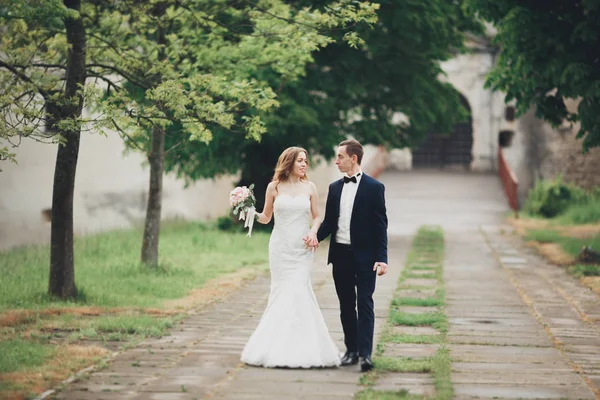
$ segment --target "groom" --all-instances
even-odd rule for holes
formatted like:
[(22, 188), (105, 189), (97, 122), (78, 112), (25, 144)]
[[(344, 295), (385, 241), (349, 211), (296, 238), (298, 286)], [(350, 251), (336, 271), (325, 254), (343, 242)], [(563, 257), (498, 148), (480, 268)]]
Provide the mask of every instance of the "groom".
[(344, 178), (330, 184), (326, 204), (325, 217), (317, 233), (317, 238), (319, 242), (331, 235), (328, 262), (333, 265), (333, 276), (340, 307), (340, 316), (345, 338), (344, 339), (347, 350), (341, 361), (344, 366), (357, 364), (360, 356), (361, 371), (365, 372), (374, 368), (371, 359), (374, 329), (374, 308), (373, 295), (375, 287), (376, 275), (384, 275), (387, 271), (387, 219), (383, 184), (363, 173), (360, 167), (364, 152), (361, 144), (355, 140), (345, 140), (339, 144), (335, 163), (340, 171), (345, 174)]

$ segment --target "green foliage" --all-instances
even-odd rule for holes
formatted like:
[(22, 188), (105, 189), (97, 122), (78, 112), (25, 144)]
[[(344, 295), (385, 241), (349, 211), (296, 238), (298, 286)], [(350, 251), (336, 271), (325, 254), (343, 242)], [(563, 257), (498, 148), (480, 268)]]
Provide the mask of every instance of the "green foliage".
[[(332, 43), (332, 39), (322, 34), (321, 30), (362, 22), (372, 24), (376, 19), (376, 5), (346, 0), (337, 1), (331, 13), (295, 8), (280, 1), (270, 1), (259, 4), (247, 3), (234, 6), (222, 0), (182, 2), (172, 0), (145, 4), (133, 1), (103, 6), (92, 17), (110, 21), (101, 31), (102, 39), (110, 42), (109, 48), (118, 48), (121, 52), (107, 51), (98, 54), (101, 63), (113, 66), (127, 82), (126, 91), (112, 91), (104, 106), (128, 140), (128, 144), (135, 149), (148, 151), (151, 128), (157, 124), (169, 132), (173, 140), (167, 143), (167, 148), (184, 147), (191, 141), (202, 147), (212, 140), (217, 129), (230, 135), (241, 128), (246, 135), (233, 137), (238, 141), (245, 139), (257, 142), (266, 131), (264, 115), (279, 105), (274, 91), (269, 82), (259, 76), (261, 70), (269, 71), (279, 78), (294, 81), (304, 75), (304, 65), (312, 60), (312, 52)], [(195, 161), (207, 162), (196, 155)], [(357, 38), (347, 37), (354, 44)]]
[[(210, 142), (215, 127), (222, 127), (230, 133), (232, 126), (241, 127), (247, 139), (258, 140), (265, 131), (265, 125), (260, 114), (273, 109), (278, 105), (274, 91), (266, 81), (257, 78), (257, 70), (266, 69), (292, 82), (305, 74), (305, 65), (313, 59), (312, 52), (334, 41), (320, 31), (335, 28), (345, 29), (355, 23), (373, 24), (376, 20), (377, 4), (344, 0), (333, 2), (329, 11), (296, 8), (279, 0), (231, 5), (225, 0), (195, 1), (182, 2), (174, 0), (143, 2), (128, 0), (116, 2), (100, 2), (82, 1), (81, 11), (69, 10), (58, 0), (25, 3), (13, 0), (0, 0), (0, 24), (3, 28), (0, 46), (0, 114), (0, 137), (16, 144), (22, 136), (53, 142), (61, 140), (60, 130), (79, 125), (97, 131), (118, 130), (129, 138), (128, 143), (147, 144), (151, 126), (159, 126), (176, 134), (177, 142), (187, 141)], [(85, 68), (88, 79), (84, 92), (86, 103), (97, 114), (89, 118), (61, 119), (56, 127), (59, 136), (50, 139), (43, 132), (48, 119), (47, 106), (74, 102), (62, 95), (60, 89), (64, 82), (68, 49), (64, 24), (70, 18), (80, 19), (84, 24), (88, 63)], [(0, 159), (15, 158), (7, 146), (0, 148)], [(353, 34), (344, 38), (353, 46), (361, 43)], [(123, 81), (131, 85), (124, 89)]]
[(563, 182), (561, 177), (554, 180), (541, 180), (529, 191), (527, 200), (524, 206), (524, 211), (533, 216), (541, 216), (547, 218), (552, 218), (564, 213), (571, 205), (585, 203), (588, 197), (583, 189)]
[[(481, 17), (495, 25), (498, 31), (495, 41), (502, 48), (496, 65), (488, 78), (488, 87), (506, 92), (506, 101), (516, 100), (517, 112), (521, 115), (535, 105), (536, 116), (550, 122), (554, 127), (564, 122), (581, 122), (578, 138), (583, 138), (583, 150), (600, 145), (600, 72), (598, 68), (597, 51), (600, 45), (600, 0), (577, 1), (531, 2), (508, 0), (469, 0), (470, 9), (478, 12)], [(581, 99), (577, 112), (570, 112), (565, 105), (565, 99)]]
[(217, 218), (216, 223), (218, 229), (222, 231), (226, 231), (239, 230), (239, 226), (236, 226), (232, 217), (230, 216), (222, 216)]
[[(49, 114), (59, 106), (77, 105), (79, 97), (68, 98), (64, 86), (68, 47), (65, 24), (70, 19), (80, 18), (76, 10), (69, 10), (60, 0), (47, 0), (36, 2), (26, 2), (11, 0), (0, 0), (0, 100), (0, 161), (6, 160), (15, 161), (15, 154), (11, 150), (25, 137), (44, 142), (60, 142), (64, 131), (78, 126), (78, 119), (66, 116), (60, 120), (50, 119)], [(45, 121), (52, 132), (44, 130)]]
[[(260, 143), (231, 135), (227, 129), (213, 129), (213, 139), (207, 146), (197, 142), (190, 142), (176, 148), (168, 154), (165, 161), (167, 170), (191, 181), (203, 178), (210, 178), (220, 174), (242, 172), (240, 184), (256, 183), (259, 209), (263, 202), (266, 186), (271, 179), (278, 156), (285, 147), (296, 145), (306, 148), (314, 165), (320, 157), (329, 158), (333, 156), (335, 146), (349, 134), (364, 143), (381, 144), (397, 147), (414, 145), (430, 128), (449, 132), (454, 124), (466, 116), (454, 87), (437, 80), (441, 74), (440, 61), (448, 60), (463, 49), (464, 31), (469, 30), (479, 32), (482, 28), (459, 2), (410, 0), (401, 2), (377, 1), (379, 18), (373, 29), (365, 24), (355, 26), (355, 30), (365, 43), (354, 48), (339, 42), (347, 32), (330, 31), (330, 37), (337, 40), (320, 51), (314, 51), (303, 80), (283, 79), (268, 67), (257, 71), (254, 76), (258, 79), (268, 81), (272, 88), (277, 88), (278, 108), (268, 115), (261, 113), (266, 129)], [(296, 7), (305, 6), (317, 9), (333, 8), (331, 0), (312, 1), (288, 1)], [(396, 112), (403, 113), (411, 123), (398, 125), (392, 121)], [(167, 148), (176, 145), (176, 139), (167, 137)]]

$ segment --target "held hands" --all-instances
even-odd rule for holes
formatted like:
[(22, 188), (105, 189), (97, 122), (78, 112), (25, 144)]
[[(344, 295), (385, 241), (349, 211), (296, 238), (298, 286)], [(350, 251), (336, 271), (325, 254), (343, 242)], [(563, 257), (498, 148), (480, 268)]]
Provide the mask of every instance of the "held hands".
[(310, 248), (312, 252), (313, 251), (318, 247), (319, 243), (317, 237), (315, 233), (311, 231), (309, 231), (303, 238), (303, 240), (307, 249)]
[(373, 269), (373, 271), (377, 271), (377, 275), (380, 276), (385, 275), (387, 272), (388, 265), (386, 263), (380, 262), (375, 262)]

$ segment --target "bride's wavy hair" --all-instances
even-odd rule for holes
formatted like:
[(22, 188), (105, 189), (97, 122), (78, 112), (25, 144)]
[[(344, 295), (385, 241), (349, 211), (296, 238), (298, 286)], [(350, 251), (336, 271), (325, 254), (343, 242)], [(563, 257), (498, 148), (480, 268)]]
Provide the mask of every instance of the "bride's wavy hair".
[[(303, 148), (294, 146), (288, 148), (283, 151), (279, 157), (272, 180), (273, 181), (279, 183), (284, 182), (288, 180), (290, 175), (293, 171), (295, 161), (300, 153), (303, 152), (306, 154), (307, 160), (307, 166), (309, 165), (308, 160), (308, 152)], [(302, 182), (308, 179), (306, 173), (305, 176), (301, 178)]]

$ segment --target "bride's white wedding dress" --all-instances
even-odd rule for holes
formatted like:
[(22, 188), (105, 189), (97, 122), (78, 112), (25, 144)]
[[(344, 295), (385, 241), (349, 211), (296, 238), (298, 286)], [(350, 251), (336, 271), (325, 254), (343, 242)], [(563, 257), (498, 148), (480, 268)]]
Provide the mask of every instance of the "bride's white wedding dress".
[(274, 202), (274, 213), (275, 221), (269, 244), (271, 284), (267, 307), (257, 327), (244, 348), (241, 359), (245, 363), (256, 366), (301, 368), (339, 366), (339, 352), (329, 333), (315, 296), (311, 283), (310, 272), (313, 262), (313, 253), (306, 248), (302, 238), (309, 231), (310, 199), (308, 195), (291, 196), (286, 194), (278, 194)]

